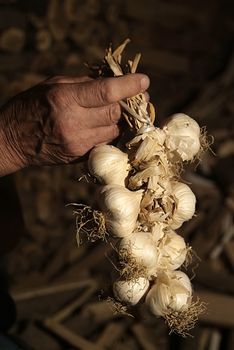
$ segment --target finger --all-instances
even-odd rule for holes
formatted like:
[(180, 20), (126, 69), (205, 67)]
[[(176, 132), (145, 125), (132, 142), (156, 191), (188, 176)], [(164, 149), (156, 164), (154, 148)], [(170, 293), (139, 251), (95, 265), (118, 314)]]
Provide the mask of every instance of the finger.
[(114, 125), (110, 126), (104, 126), (96, 128), (90, 129), (89, 129), (84, 138), (84, 133), (81, 138), (75, 142), (72, 142), (72, 144), (68, 144), (69, 152), (70, 152), (74, 155), (78, 156), (82, 156), (84, 155), (91, 149), (97, 145), (104, 143), (108, 143), (112, 141), (117, 137), (119, 136), (119, 129), (117, 125)]
[(87, 76), (78, 77), (74, 76), (67, 76), (59, 75), (61, 76), (56, 76), (49, 78), (42, 82), (45, 84), (66, 84), (82, 83), (87, 82), (93, 80), (93, 79)]
[(88, 120), (89, 125), (91, 128), (95, 127), (112, 125), (118, 123), (119, 120), (121, 116), (121, 109), (119, 104), (115, 103), (107, 106), (94, 108), (90, 108), (88, 111), (87, 122)]
[(113, 125), (111, 126), (104, 126), (93, 129), (90, 129), (90, 139), (94, 140), (93, 141), (93, 146), (95, 146), (102, 143), (106, 143), (110, 142), (119, 136), (119, 128), (117, 125)]
[[(113, 104), (107, 106), (94, 108), (90, 108), (88, 114), (88, 118), (89, 126), (91, 127), (106, 126), (118, 123), (121, 117), (121, 109), (119, 104), (117, 102)], [(144, 92), (144, 96), (146, 101), (149, 102), (150, 98), (148, 91)]]
[(149, 84), (149, 79), (146, 75), (140, 74), (129, 74), (120, 77), (108, 78), (102, 78), (91, 81), (85, 82), (78, 85), (74, 84), (72, 87), (72, 93), (76, 95), (76, 99), (81, 106), (86, 107), (98, 107), (103, 106), (117, 102), (120, 100), (137, 95), (138, 93), (143, 92), (148, 88)]

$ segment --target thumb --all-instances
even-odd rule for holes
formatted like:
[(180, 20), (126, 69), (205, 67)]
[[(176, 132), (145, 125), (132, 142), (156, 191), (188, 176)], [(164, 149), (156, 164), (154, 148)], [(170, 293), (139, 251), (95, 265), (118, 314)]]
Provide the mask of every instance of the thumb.
[(126, 98), (134, 96), (144, 91), (148, 88), (150, 83), (149, 79), (146, 75), (142, 74), (129, 74), (120, 77), (106, 78), (102, 78), (91, 81), (84, 82), (79, 84), (72, 84), (73, 94), (76, 94), (76, 99), (80, 106), (90, 108), (95, 107), (99, 107), (114, 103)]

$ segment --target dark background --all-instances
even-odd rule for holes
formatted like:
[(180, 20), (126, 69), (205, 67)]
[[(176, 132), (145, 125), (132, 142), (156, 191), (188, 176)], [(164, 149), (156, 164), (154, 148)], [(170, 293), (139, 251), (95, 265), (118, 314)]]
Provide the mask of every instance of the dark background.
[[(64, 205), (73, 202), (91, 204), (94, 194), (94, 186), (84, 180), (77, 181), (84, 172), (82, 165), (36, 168), (26, 169), (0, 180), (0, 220), (2, 287), (9, 287), (16, 302), (18, 313), (17, 321), (11, 329), (10, 334), (34, 350), (89, 349), (96, 343), (106, 349), (191, 349), (205, 350), (234, 349), (234, 225), (233, 221), (234, 201), (233, 168), (234, 141), (233, 137), (234, 91), (234, 21), (233, 0), (174, 0), (118, 1), (96, 0), (0, 1), (0, 106), (17, 93), (52, 75), (61, 74), (83, 75), (89, 73), (83, 63), (101, 60), (110, 42), (116, 46), (129, 36), (131, 40), (127, 53), (128, 58), (139, 52), (143, 53), (139, 71), (146, 73), (151, 77), (150, 96), (156, 108), (156, 124), (172, 113), (186, 112), (207, 128), (208, 133), (214, 136), (213, 152), (208, 151), (194, 174), (194, 167), (190, 168), (184, 176), (190, 183), (198, 199), (196, 218), (184, 225), (180, 232), (193, 247), (201, 261), (193, 280), (195, 289), (202, 298), (208, 302), (208, 313), (202, 316), (199, 324), (192, 333), (195, 337), (186, 339), (168, 335), (168, 330), (163, 321), (143, 314), (140, 306), (135, 318), (113, 316), (104, 300), (99, 303), (100, 290), (109, 283), (111, 267), (105, 255), (107, 249), (102, 243), (88, 244), (77, 248), (75, 238), (75, 226), (71, 208)], [(60, 310), (83, 295), (83, 299), (71, 308), (61, 320), (62, 328), (50, 320)], [(193, 277), (193, 267), (188, 274)], [(86, 288), (91, 285), (91, 292)]]

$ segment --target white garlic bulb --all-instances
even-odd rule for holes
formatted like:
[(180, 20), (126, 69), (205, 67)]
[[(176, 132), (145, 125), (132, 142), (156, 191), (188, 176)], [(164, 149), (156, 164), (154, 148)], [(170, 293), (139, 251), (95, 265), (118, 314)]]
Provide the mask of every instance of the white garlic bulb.
[(153, 239), (153, 236), (148, 232), (133, 232), (130, 236), (122, 239), (120, 243), (119, 250), (121, 255), (121, 250), (127, 251), (130, 258), (132, 257), (141, 266), (146, 267), (148, 277), (156, 276), (157, 268), (157, 248), (156, 244)]
[(111, 145), (100, 145), (100, 146), (93, 148), (89, 156), (88, 165), (90, 173), (98, 179), (100, 183), (108, 185), (109, 184), (118, 184), (124, 186), (125, 184), (125, 180), (128, 174), (129, 169), (128, 158), (127, 154), (126, 154), (117, 148)]
[(186, 245), (184, 239), (173, 231), (168, 231), (170, 232), (165, 233), (164, 237), (163, 237), (158, 246), (159, 257), (158, 258), (158, 268), (164, 270), (175, 270), (181, 266), (185, 261), (187, 253), (187, 250)]
[(126, 303), (132, 305), (136, 305), (145, 294), (149, 287), (149, 281), (145, 278), (141, 277), (136, 279), (130, 280), (119, 280), (113, 283), (113, 291), (115, 298), (119, 300), (121, 302)]
[(180, 113), (181, 114), (176, 114), (171, 117), (169, 121), (164, 127), (163, 129), (166, 133), (166, 137), (165, 144), (169, 151), (176, 155), (184, 161), (192, 160), (199, 151), (201, 146), (200, 141), (200, 128), (196, 121), (190, 117), (184, 114)]
[(105, 218), (106, 227), (109, 232), (115, 236), (119, 237), (123, 237), (127, 236), (131, 234), (135, 228), (140, 207), (143, 191), (141, 190), (135, 191), (133, 192), (120, 185), (106, 185), (101, 189), (100, 194), (100, 205), (103, 212), (104, 212)]
[(146, 303), (153, 314), (158, 316), (162, 316), (168, 313), (176, 311), (178, 312), (183, 311), (187, 309), (191, 303), (192, 295), (192, 287), (189, 279), (187, 275), (180, 271), (172, 271), (174, 272), (160, 274), (157, 279), (156, 284), (151, 288), (146, 297)]
[(171, 219), (170, 225), (172, 229), (176, 229), (180, 227), (183, 223), (184, 222), (190, 219), (191, 219), (195, 212), (196, 198), (194, 194), (188, 185), (185, 184), (180, 182), (173, 182), (172, 185), (172, 196), (174, 197), (175, 205), (175, 209), (173, 215)]

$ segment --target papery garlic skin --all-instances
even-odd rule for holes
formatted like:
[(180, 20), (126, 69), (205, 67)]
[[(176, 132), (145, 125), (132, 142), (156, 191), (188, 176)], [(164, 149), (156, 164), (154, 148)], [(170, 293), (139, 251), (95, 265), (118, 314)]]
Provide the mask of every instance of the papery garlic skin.
[(177, 234), (173, 231), (168, 231), (170, 232), (165, 233), (164, 237), (163, 237), (158, 246), (159, 257), (158, 258), (158, 269), (165, 270), (169, 269), (170, 270), (175, 270), (179, 268), (185, 261), (187, 253), (187, 249), (186, 244), (184, 240), (181, 236)]
[(124, 237), (128, 236), (132, 233), (135, 228), (140, 207), (143, 191), (141, 190), (133, 192), (120, 185), (106, 185), (101, 189), (100, 194), (100, 205), (105, 217), (105, 221), (107, 230), (113, 235), (117, 237)]
[(129, 142), (128, 142), (127, 146), (129, 149), (135, 146), (140, 142), (141, 142), (147, 138), (149, 138), (157, 141), (158, 146), (162, 146), (164, 144), (166, 136), (165, 132), (161, 129), (157, 127), (154, 127), (154, 129), (150, 131), (136, 136)]
[(182, 311), (187, 310), (191, 303), (192, 293), (192, 287), (189, 279), (187, 275), (180, 271), (172, 271), (174, 272), (160, 274), (157, 279), (156, 284), (151, 288), (146, 297), (146, 303), (153, 314), (157, 316), (162, 316), (170, 312), (178, 312)]
[(147, 232), (133, 232), (131, 235), (121, 240), (119, 247), (120, 255), (122, 250), (128, 251), (129, 258), (135, 259), (138, 264), (142, 266), (146, 267), (148, 277), (156, 276), (157, 270), (157, 261), (158, 257), (156, 244), (151, 233)]
[(98, 179), (100, 183), (108, 185), (111, 184), (116, 184), (124, 186), (126, 177), (128, 176), (128, 172), (130, 167), (128, 161), (128, 156), (123, 152), (117, 148), (111, 145), (100, 145), (100, 146), (93, 148), (89, 156), (88, 165), (90, 173)]
[(164, 153), (164, 148), (163, 146), (166, 136), (163, 130), (159, 129), (160, 128), (155, 128), (153, 131), (147, 132), (144, 134), (137, 136), (131, 141), (127, 144), (128, 148), (132, 148), (133, 146), (137, 146), (137, 150), (136, 150), (132, 164), (135, 166), (141, 165), (148, 162), (152, 161), (156, 158), (160, 157), (164, 158), (162, 160), (163, 164), (166, 161)]
[(145, 294), (149, 287), (149, 281), (145, 278), (141, 277), (136, 279), (125, 281), (127, 280), (119, 280), (113, 283), (113, 291), (115, 298), (121, 302), (132, 305), (136, 305)]
[(166, 137), (165, 144), (169, 151), (176, 155), (184, 161), (188, 161), (193, 159), (197, 154), (201, 148), (200, 139), (200, 128), (196, 121), (188, 116), (184, 114), (180, 113), (181, 114), (176, 114), (172, 116), (167, 124), (163, 128), (167, 136)]
[(195, 213), (196, 199), (195, 195), (194, 194), (188, 185), (185, 184), (180, 182), (173, 182), (172, 187), (172, 195), (173, 195), (176, 207), (170, 222), (170, 225), (172, 229), (176, 229), (180, 227), (184, 222), (190, 220), (194, 214)]

